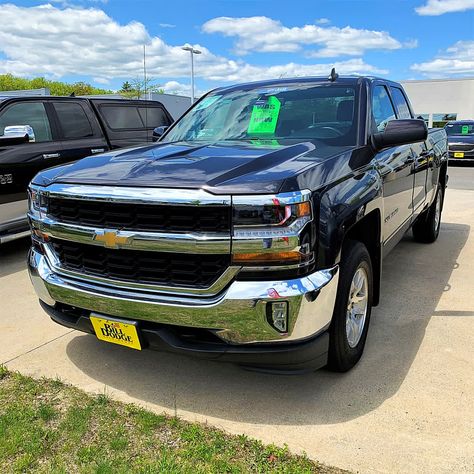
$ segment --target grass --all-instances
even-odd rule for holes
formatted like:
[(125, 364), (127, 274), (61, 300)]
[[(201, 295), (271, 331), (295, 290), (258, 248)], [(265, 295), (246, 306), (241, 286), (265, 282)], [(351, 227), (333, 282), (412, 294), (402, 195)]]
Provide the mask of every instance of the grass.
[(0, 366), (0, 472), (89, 473), (194, 473), (229, 473), (252, 472), (305, 473), (343, 473), (339, 469), (323, 466), (305, 457), (291, 454), (286, 447), (267, 445), (244, 436), (229, 435), (220, 430), (202, 424), (185, 422), (179, 418), (156, 414), (136, 406), (113, 401), (104, 393), (94, 397), (57, 380), (37, 380), (13, 373)]

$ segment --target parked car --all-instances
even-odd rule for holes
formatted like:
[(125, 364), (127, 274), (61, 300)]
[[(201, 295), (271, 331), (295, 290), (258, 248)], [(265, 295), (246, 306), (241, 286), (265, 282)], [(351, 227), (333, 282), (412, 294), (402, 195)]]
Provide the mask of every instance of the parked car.
[(474, 162), (474, 120), (463, 120), (461, 121), (451, 121), (446, 124), (445, 128), (448, 138), (449, 160), (453, 162)]
[(100, 339), (138, 349), (149, 348), (226, 361), (262, 370), (293, 371), (315, 369), (327, 364), (336, 371), (347, 371), (357, 363), (364, 349), (372, 308), (379, 303), (382, 259), (411, 227), (416, 241), (433, 242), (438, 238), (447, 174), (447, 137), (443, 128), (428, 132), (425, 122), (416, 119), (401, 85), (390, 81), (368, 77), (339, 78), (333, 73), (330, 78), (295, 78), (236, 85), (209, 92), (164, 133), (155, 147), (111, 152), (39, 173), (29, 187), (33, 245), (29, 257), (29, 273), (43, 309), (59, 324), (96, 335)]
[(112, 149), (132, 146), (152, 141), (152, 132), (155, 127), (170, 125), (173, 120), (163, 105), (156, 101), (143, 101), (112, 99), (91, 99), (67, 97), (0, 97), (0, 244), (7, 241), (29, 234), (27, 217), (27, 185), (37, 172), (43, 169), (63, 164)]

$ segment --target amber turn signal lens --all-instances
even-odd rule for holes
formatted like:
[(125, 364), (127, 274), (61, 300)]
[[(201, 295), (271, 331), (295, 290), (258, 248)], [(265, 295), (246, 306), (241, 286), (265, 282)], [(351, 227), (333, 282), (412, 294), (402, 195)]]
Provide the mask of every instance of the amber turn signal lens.
[(309, 202), (304, 202), (296, 205), (296, 213), (297, 217), (311, 216), (311, 206)]
[(34, 229), (33, 232), (38, 238), (45, 242), (48, 242), (49, 240), (49, 236), (41, 231), (37, 229)]
[(300, 263), (305, 256), (297, 251), (290, 251), (288, 252), (257, 253), (249, 253), (233, 254), (232, 259), (233, 263), (247, 264), (251, 263), (255, 264), (278, 263)]

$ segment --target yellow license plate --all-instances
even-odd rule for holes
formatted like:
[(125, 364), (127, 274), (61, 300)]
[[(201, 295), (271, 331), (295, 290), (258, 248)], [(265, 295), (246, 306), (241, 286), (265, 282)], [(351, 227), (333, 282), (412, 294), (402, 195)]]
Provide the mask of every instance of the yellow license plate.
[(464, 158), (464, 152), (454, 152), (454, 157), (457, 158)]
[(96, 315), (91, 315), (90, 319), (94, 328), (97, 338), (104, 341), (121, 345), (134, 349), (141, 350), (141, 346), (137, 331), (136, 324), (113, 320), (106, 319)]

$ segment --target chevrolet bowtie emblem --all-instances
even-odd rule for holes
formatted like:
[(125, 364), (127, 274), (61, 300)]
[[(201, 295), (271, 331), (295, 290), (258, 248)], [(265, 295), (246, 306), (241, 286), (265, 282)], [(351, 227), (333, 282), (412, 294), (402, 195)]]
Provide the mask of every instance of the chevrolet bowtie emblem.
[(105, 247), (112, 248), (119, 248), (119, 246), (127, 243), (130, 237), (120, 236), (118, 235), (118, 231), (111, 231), (105, 230), (103, 231), (97, 231), (94, 236), (94, 240), (103, 243)]

